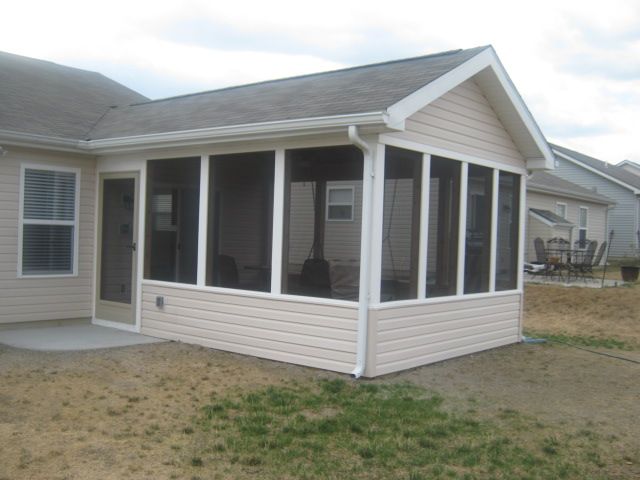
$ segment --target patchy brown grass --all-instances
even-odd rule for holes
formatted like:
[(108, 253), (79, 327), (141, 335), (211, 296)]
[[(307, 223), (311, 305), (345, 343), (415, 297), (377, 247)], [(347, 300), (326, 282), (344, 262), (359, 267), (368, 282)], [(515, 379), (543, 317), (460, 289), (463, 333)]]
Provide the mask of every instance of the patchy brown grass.
[(585, 336), (599, 338), (603, 340), (612, 339), (622, 342), (635, 348), (640, 348), (640, 286), (598, 289), (540, 285), (526, 285), (525, 290), (524, 315), (524, 330), (542, 333), (559, 334), (578, 337)]

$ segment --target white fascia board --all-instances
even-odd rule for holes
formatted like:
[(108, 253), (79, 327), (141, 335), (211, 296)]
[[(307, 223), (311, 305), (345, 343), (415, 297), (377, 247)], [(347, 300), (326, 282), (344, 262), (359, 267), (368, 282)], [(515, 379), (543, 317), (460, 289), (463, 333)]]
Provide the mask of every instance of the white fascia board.
[(493, 48), (489, 47), (477, 55), (413, 93), (409, 95), (387, 109), (389, 116), (389, 124), (398, 124), (460, 84), (486, 68), (491, 68), (526, 128), (528, 133), (535, 143), (540, 153), (539, 157), (527, 158), (527, 168), (531, 170), (552, 170), (554, 166), (554, 156), (544, 136), (497, 56)]
[(50, 150), (67, 152), (82, 153), (88, 153), (82, 150), (79, 144), (86, 143), (78, 140), (19, 132), (0, 130), (0, 145), (9, 145), (28, 148), (45, 148)]
[(575, 193), (552, 188), (535, 185), (528, 184), (528, 191), (544, 194), (550, 194), (554, 196), (560, 197), (564, 197), (588, 202), (603, 205), (614, 205), (618, 203), (612, 200), (606, 201), (603, 199), (598, 199), (590, 197), (587, 195), (580, 195), (579, 193)]
[(228, 126), (125, 137), (106, 139), (92, 140), (86, 143), (86, 148), (95, 153), (108, 153), (156, 147), (182, 146), (210, 141), (227, 141), (236, 139), (253, 140), (313, 134), (322, 134), (343, 132), (345, 127), (352, 125), (376, 127), (384, 130), (391, 129), (395, 130), (404, 128), (403, 121), (393, 126), (389, 126), (389, 116), (384, 112), (371, 112), (367, 113), (288, 120), (251, 124)]
[(584, 169), (602, 177), (627, 189), (632, 191), (636, 195), (640, 194), (640, 190), (615, 178), (608, 175), (603, 172), (588, 165), (580, 161), (575, 159), (569, 155), (565, 154), (554, 149), (553, 152), (558, 156)]

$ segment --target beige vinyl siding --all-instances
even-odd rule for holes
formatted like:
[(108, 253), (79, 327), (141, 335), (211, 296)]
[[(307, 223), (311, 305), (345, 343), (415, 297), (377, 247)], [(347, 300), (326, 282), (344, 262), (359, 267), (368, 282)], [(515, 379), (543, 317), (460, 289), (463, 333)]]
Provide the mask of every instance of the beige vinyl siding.
[[(588, 218), (587, 239), (597, 241), (599, 245), (607, 239), (607, 205), (600, 204), (579, 200), (559, 195), (527, 191), (527, 209), (532, 208), (547, 210), (556, 213), (556, 203), (563, 203), (567, 205), (567, 220), (576, 226), (573, 230), (571, 241), (573, 242), (578, 239), (579, 212), (580, 207), (588, 207)], [(538, 236), (546, 241), (555, 236), (562, 236), (568, 239), (568, 229), (562, 228), (552, 228), (545, 225), (546, 230), (537, 225), (543, 223), (528, 216), (526, 237), (527, 241), (529, 259), (535, 259), (535, 250), (533, 250), (533, 240)]]
[[(93, 281), (94, 224), (95, 208), (95, 158), (64, 153), (52, 153), (14, 147), (10, 147), (7, 154), (0, 158), (0, 324), (23, 322), (84, 318), (92, 316), (91, 308)], [(20, 179), (21, 163), (81, 168), (79, 220), (78, 277), (29, 278), (17, 277)]]
[(526, 221), (526, 261), (533, 262), (537, 261), (537, 256), (534, 243), (535, 238), (540, 238), (546, 241), (554, 236), (554, 229), (531, 215), (527, 214)]
[(390, 136), (478, 157), (484, 159), (503, 163), (521, 168), (525, 166), (525, 161), (478, 85), (471, 78), (445, 94), (407, 119), (405, 131), (388, 134)]
[(470, 298), (416, 305), (384, 308), (370, 310), (370, 327), (375, 333), (371, 336), (376, 339), (376, 344), (370, 344), (369, 360), (374, 362), (367, 370), (367, 376), (378, 376), (508, 344), (519, 342), (520, 293), (479, 298)]
[[(143, 282), (141, 333), (157, 337), (202, 345), (212, 348), (297, 364), (347, 373), (354, 369), (356, 348), (357, 305), (327, 305), (320, 302), (304, 302), (291, 299), (277, 299), (266, 296), (255, 296), (218, 293), (180, 286), (158, 286)], [(155, 306), (156, 296), (163, 296), (165, 304), (162, 309)]]

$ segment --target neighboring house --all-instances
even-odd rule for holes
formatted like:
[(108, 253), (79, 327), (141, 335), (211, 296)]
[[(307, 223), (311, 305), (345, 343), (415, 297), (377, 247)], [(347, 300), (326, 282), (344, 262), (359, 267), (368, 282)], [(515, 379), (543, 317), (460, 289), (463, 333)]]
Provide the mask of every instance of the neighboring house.
[(526, 172), (553, 168), (553, 154), (491, 47), (481, 47), (150, 101), (96, 74), (6, 54), (0, 55), (0, 180), (2, 200), (0, 215), (0, 322), (4, 324), (86, 318), (95, 323), (244, 354), (371, 377), (519, 341), (521, 334)]
[(620, 162), (619, 162), (616, 166), (623, 169), (628, 172), (632, 173), (635, 175), (640, 176), (640, 166), (638, 163), (630, 161), (631, 160), (624, 160)]
[(638, 231), (640, 227), (640, 177), (632, 174), (622, 168), (569, 149), (555, 145), (551, 145), (556, 157), (554, 175), (603, 195), (616, 202), (614, 206), (609, 212), (607, 231), (614, 231), (610, 254), (611, 258), (633, 255), (638, 247)]
[(589, 240), (596, 240), (600, 246), (607, 238), (607, 222), (608, 210), (615, 207), (615, 202), (611, 199), (546, 172), (536, 172), (529, 179), (527, 183), (527, 208), (528, 212), (527, 225), (527, 261), (536, 261), (536, 254), (533, 242), (536, 237), (540, 237), (546, 242), (551, 239), (560, 238), (567, 240), (575, 248), (580, 248), (586, 245), (580, 241)]

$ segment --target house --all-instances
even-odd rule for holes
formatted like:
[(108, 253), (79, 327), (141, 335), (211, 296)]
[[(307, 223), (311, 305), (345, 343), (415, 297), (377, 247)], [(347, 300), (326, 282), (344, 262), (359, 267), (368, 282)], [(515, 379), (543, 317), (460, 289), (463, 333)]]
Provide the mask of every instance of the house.
[(568, 241), (570, 245), (579, 248), (586, 248), (586, 240), (597, 241), (599, 245), (608, 240), (608, 232), (607, 227), (609, 209), (615, 208), (616, 202), (605, 196), (565, 180), (551, 173), (543, 172), (535, 172), (527, 181), (527, 210), (528, 214), (526, 230), (527, 260), (531, 262), (536, 260), (536, 254), (534, 246), (534, 238), (539, 237), (546, 241), (556, 238), (561, 238)]
[(623, 169), (628, 172), (629, 172), (638, 176), (640, 176), (640, 166), (638, 163), (630, 161), (631, 160), (624, 160), (620, 162), (616, 165), (616, 166)]
[(551, 145), (555, 156), (555, 168), (553, 174), (568, 181), (572, 182), (615, 201), (615, 205), (609, 210), (607, 231), (614, 231), (613, 239), (611, 244), (610, 257), (619, 258), (634, 255), (639, 246), (638, 241), (638, 232), (640, 228), (640, 176), (636, 176), (625, 169), (558, 145)]
[(0, 72), (12, 82), (0, 81), (0, 142), (5, 156), (0, 157), (1, 210), (0, 323), (90, 318), (93, 323), (270, 359), (371, 377), (520, 341), (521, 335), (526, 172), (553, 168), (553, 154), (491, 46), (481, 47), (150, 101), (98, 75), (22, 57), (2, 55)]

